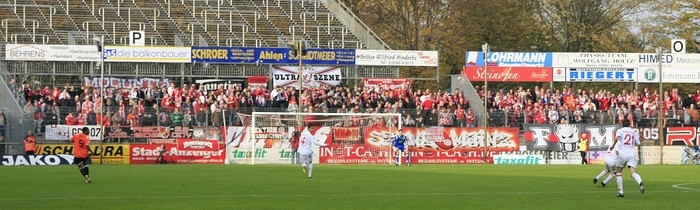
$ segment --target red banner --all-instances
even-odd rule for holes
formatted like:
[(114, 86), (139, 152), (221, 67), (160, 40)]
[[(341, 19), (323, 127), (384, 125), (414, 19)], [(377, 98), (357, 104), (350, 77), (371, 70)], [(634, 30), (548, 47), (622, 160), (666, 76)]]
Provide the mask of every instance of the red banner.
[[(489, 66), (488, 69), (489, 72), (488, 77), (488, 82), (552, 82), (553, 80), (552, 68), (542, 67), (513, 67), (493, 66)], [(484, 67), (476, 66), (465, 66), (462, 71), (462, 74), (466, 76), (471, 81), (484, 81), (485, 75), (486, 75)]]
[(386, 78), (363, 78), (363, 86), (368, 87), (373, 87), (379, 89), (379, 88), (386, 89), (391, 89), (391, 90), (395, 89), (399, 87), (403, 87), (404, 90), (409, 90), (412, 82), (412, 80), (408, 79)]
[[(478, 128), (448, 127), (431, 127), (427, 128), (411, 127), (404, 127), (403, 131), (407, 138), (408, 150), (411, 157), (411, 163), (439, 163), (454, 164), (477, 163), (492, 163), (491, 155), (483, 156), (484, 146), (484, 133), (482, 129)], [(391, 147), (391, 138), (397, 133), (386, 127), (364, 127), (364, 144), (348, 145), (333, 144), (327, 147), (322, 147), (319, 155), (320, 163), (337, 164), (357, 164), (388, 163), (395, 155)], [(519, 151), (519, 132), (517, 128), (490, 128), (487, 142), (489, 154), (505, 151)]]
[[(155, 164), (159, 157), (160, 156), (169, 163), (184, 164), (223, 164), (225, 159), (225, 149), (222, 149), (214, 151), (192, 150), (178, 150), (177, 145), (165, 144), (161, 145), (149, 144), (130, 144), (131, 154), (129, 164)], [(223, 144), (218, 146), (223, 148)]]
[(344, 142), (349, 143), (354, 142), (358, 142), (360, 138), (360, 128), (358, 127), (332, 127), (333, 131), (333, 140), (336, 142)]
[(248, 87), (255, 86), (261, 86), (261, 85), (265, 88), (266, 88), (269, 80), (269, 77), (267, 76), (248, 76)]
[(219, 150), (219, 145), (218, 140), (204, 140), (182, 139), (177, 139), (177, 149), (180, 150), (206, 151), (215, 151)]

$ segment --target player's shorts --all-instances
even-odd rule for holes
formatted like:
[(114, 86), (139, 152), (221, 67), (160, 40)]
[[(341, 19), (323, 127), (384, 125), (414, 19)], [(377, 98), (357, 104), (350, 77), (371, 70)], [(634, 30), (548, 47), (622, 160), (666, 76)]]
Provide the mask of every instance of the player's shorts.
[(398, 150), (402, 152), (405, 152), (405, 146), (401, 145), (396, 145), (394, 146), (395, 150)]
[(312, 163), (312, 158), (313, 154), (309, 154), (307, 155), (300, 155), (301, 164), (302, 163)]
[(625, 154), (619, 154), (621, 155), (617, 157), (616, 161), (616, 165), (619, 167), (626, 167), (624, 166), (632, 167), (636, 168), (637, 164), (636, 156), (632, 154), (633, 155)]
[(81, 164), (81, 163), (85, 164), (89, 163), (86, 161), (88, 161), (88, 157), (82, 158), (75, 157), (74, 159), (74, 163), (77, 165)]
[(616, 158), (611, 156), (612, 157), (605, 157), (604, 159), (605, 169), (609, 171), (609, 172), (616, 171), (617, 167)]

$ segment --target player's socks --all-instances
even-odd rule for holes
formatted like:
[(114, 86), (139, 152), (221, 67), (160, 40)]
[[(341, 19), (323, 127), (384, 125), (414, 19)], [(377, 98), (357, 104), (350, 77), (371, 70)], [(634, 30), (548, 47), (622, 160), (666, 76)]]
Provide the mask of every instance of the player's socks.
[(642, 182), (641, 176), (639, 174), (635, 173), (633, 174), (632, 175), (633, 178), (637, 183), (639, 186)]
[(601, 182), (601, 184), (604, 188), (606, 184), (614, 178), (614, 176), (610, 175), (606, 178), (606, 179)]
[(602, 170), (604, 171), (601, 171), (601, 173), (598, 173), (600, 174), (596, 176), (594, 180), (594, 184), (598, 181), (596, 180), (600, 180), (606, 173), (607, 175), (607, 171), (606, 170)]
[(619, 194), (623, 194), (623, 181), (622, 176), (616, 176), (616, 180), (619, 191), (618, 192)]
[(400, 165), (400, 152), (398, 152), (396, 158), (396, 166)]
[(409, 166), (410, 166), (410, 156), (408, 152), (406, 152), (406, 165)]
[(308, 177), (310, 178), (312, 177), (313, 169), (313, 165), (314, 164), (310, 163), (308, 165)]

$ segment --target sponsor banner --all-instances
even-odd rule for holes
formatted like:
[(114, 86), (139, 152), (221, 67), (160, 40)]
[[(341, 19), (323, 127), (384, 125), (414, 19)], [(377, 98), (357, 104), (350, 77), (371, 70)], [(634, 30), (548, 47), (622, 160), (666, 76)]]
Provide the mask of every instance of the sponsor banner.
[(579, 52), (552, 52), (553, 58), (552, 63), (553, 67), (583, 68), (636, 68), (639, 64), (639, 53), (601, 53)]
[(355, 50), (355, 65), (362, 66), (360, 65), (369, 66), (430, 66), (437, 67), (439, 59), (437, 51), (409, 51), (387, 50)]
[[(514, 67), (552, 67), (552, 59), (553, 61), (552, 53), (548, 52), (490, 52), (487, 57), (489, 66)], [(484, 56), (483, 52), (477, 51), (466, 51), (466, 66), (484, 66)]]
[[(125, 144), (105, 144), (101, 145), (96, 143), (92, 143), (88, 148), (90, 152), (93, 163), (100, 163), (100, 156), (102, 156), (102, 164), (129, 164), (129, 146)], [(37, 144), (36, 153), (42, 155), (73, 155), (74, 148), (73, 144)]]
[[(589, 151), (587, 155), (588, 155), (588, 164), (605, 165), (605, 159), (609, 156), (615, 156), (615, 153), (613, 153), (609, 151)], [(581, 161), (579, 161), (578, 164), (581, 164)]]
[[(131, 155), (129, 159), (129, 164), (154, 164), (161, 158), (169, 163), (182, 164), (223, 164), (225, 160), (225, 149), (222, 149), (214, 151), (190, 150), (178, 150), (177, 145), (167, 144), (158, 145), (154, 144), (130, 144), (131, 151)], [(224, 147), (220, 145), (220, 147)]]
[(403, 88), (403, 90), (409, 90), (412, 82), (412, 80), (403, 78), (404, 79), (392, 78), (363, 78), (363, 86), (373, 88), (378, 90), (381, 89), (385, 89), (385, 90), (389, 89), (391, 90), (399, 88)]
[(589, 151), (606, 150), (610, 147), (614, 139), (616, 129), (618, 128), (618, 125), (577, 124), (576, 124), (524, 124), (524, 133), (527, 150), (540, 150), (573, 152), (578, 150), (578, 142), (581, 133), (586, 133), (590, 139), (589, 142)]
[[(700, 65), (697, 67), (692, 68), (690, 67), (663, 67), (662, 69), (663, 75), (662, 79), (663, 83), (697, 83), (698, 80), (700, 80)], [(658, 83), (660, 78), (658, 69), (658, 65), (655, 67), (647, 67), (639, 68), (639, 73), (637, 77), (638, 82), (643, 83)]]
[(496, 164), (515, 164), (519, 165), (528, 164), (543, 164), (545, 163), (544, 158), (542, 155), (503, 155), (499, 154), (493, 156), (493, 163)]
[(333, 133), (333, 142), (336, 143), (340, 142), (345, 143), (360, 143), (360, 139), (361, 135), (359, 127), (332, 127)]
[[(378, 147), (367, 144), (353, 144), (349, 145), (339, 144), (335, 144), (320, 148), (319, 158), (319, 162), (323, 164), (388, 164), (393, 163), (392, 159), (396, 157), (396, 153), (389, 147)], [(427, 164), (484, 164), (494, 162), (490, 154), (487, 159), (483, 157), (485, 151), (477, 151), (464, 148), (460, 149), (444, 150), (440, 149), (409, 147), (407, 151), (410, 153), (410, 163)], [(402, 154), (401, 160), (403, 164), (404, 158)], [(495, 150), (488, 153), (495, 154)]]
[[(689, 164), (700, 165), (700, 148), (697, 146), (683, 146), (685, 147), (681, 148), (680, 164)], [(665, 157), (666, 156), (670, 153), (664, 153)], [(669, 159), (664, 159), (667, 160)]]
[(37, 61), (60, 61), (83, 62), (91, 62), (100, 61), (100, 55), (95, 45), (47, 45), (25, 44), (7, 44), (5, 48), (5, 59), (8, 60)]
[(521, 151), (506, 151), (500, 152), (497, 154), (506, 155), (532, 155), (543, 156), (546, 164), (577, 164), (575, 165), (581, 164), (581, 157), (579, 152), (554, 151), (538, 150), (526, 150), (527, 146), (521, 146)]
[(177, 144), (177, 139), (148, 139), (148, 143), (151, 144)]
[(223, 90), (228, 90), (230, 86), (236, 87), (236, 86), (240, 87), (244, 87), (245, 80), (238, 80), (234, 79), (230, 80), (214, 79), (199, 79), (194, 82), (204, 87), (202, 88), (207, 91), (212, 91), (217, 90), (219, 85), (221, 85)]
[[(192, 129), (188, 127), (182, 126), (167, 127), (157, 126), (135, 126), (131, 127), (119, 127), (124, 130), (125, 130), (130, 128), (133, 135), (134, 140), (164, 139), (190, 138), (194, 138), (195, 133), (197, 134), (204, 135), (205, 131), (203, 129), (205, 128), (198, 128)], [(194, 132), (194, 130), (198, 130), (198, 132)], [(215, 137), (211, 139), (216, 139)]]
[[(340, 68), (336, 66), (317, 66), (305, 65), (302, 69), (302, 82), (304, 88), (317, 87), (324, 85), (328, 85), (332, 87), (339, 85), (342, 78), (342, 76)], [(288, 86), (299, 87), (299, 66), (271, 66), (270, 70), (273, 76), (273, 86)]]
[[(227, 153), (228, 164), (252, 164), (252, 158), (255, 158), (255, 164), (290, 164), (291, 162), (292, 152), (291, 148), (258, 148), (251, 152), (250, 148), (233, 148), (233, 150)], [(318, 154), (318, 147), (313, 148), (315, 154)], [(314, 157), (314, 162), (318, 163), (318, 158)]]
[(557, 82), (561, 82), (566, 81), (566, 74), (567, 70), (568, 69), (559, 67), (560, 68), (553, 68), (553, 81)]
[[(479, 164), (492, 162), (491, 154), (501, 151), (517, 151), (519, 147), (518, 128), (495, 128), (489, 129), (489, 137), (486, 143), (490, 149), (484, 158), (484, 131), (477, 128), (443, 127), (420, 128), (414, 127), (404, 127), (403, 131), (407, 138), (408, 151), (411, 157), (411, 163)], [(364, 127), (363, 132), (364, 144), (335, 144), (322, 148), (319, 155), (320, 163), (339, 164), (388, 164), (395, 155), (391, 146), (391, 139), (396, 131), (387, 127)]]
[(46, 140), (51, 140), (68, 141), (74, 135), (82, 132), (82, 127), (88, 127), (90, 131), (88, 135), (91, 140), (100, 140), (101, 134), (101, 127), (96, 125), (75, 125), (71, 126), (67, 125), (47, 125), (45, 130)]
[[(663, 146), (663, 164), (694, 164), (692, 157), (688, 154), (693, 154), (693, 151), (689, 151), (692, 153), (686, 153), (686, 146)], [(660, 146), (641, 146), (639, 153), (640, 164), (661, 164), (660, 158), (661, 156), (661, 151)], [(696, 155), (698, 153), (694, 153)]]
[(105, 77), (103, 81), (100, 77), (94, 77), (92, 78), (88, 77), (84, 77), (83, 82), (83, 86), (101, 87), (99, 82), (102, 81), (102, 85), (105, 87), (114, 87), (125, 88), (129, 89), (133, 87), (140, 88), (148, 88), (151, 84), (158, 88), (168, 87), (170, 83), (170, 80), (166, 78), (161, 79), (149, 78), (125, 79), (121, 78), (109, 77)]
[(3, 155), (1, 161), (2, 165), (7, 166), (14, 166), (35, 165), (66, 165), (73, 164), (74, 158), (72, 155)]
[[(226, 131), (226, 135), (227, 159), (230, 164), (253, 164), (253, 157), (256, 164), (282, 164), (291, 163), (291, 152), (291, 146), (288, 138), (295, 129), (294, 127), (260, 127), (255, 129), (256, 134), (255, 140), (251, 140), (250, 127), (228, 127)], [(321, 142), (330, 143), (332, 136), (332, 131), (331, 127), (324, 126), (322, 127), (311, 127), (310, 131), (317, 141)], [(318, 147), (314, 146), (314, 152), (318, 155)], [(318, 162), (318, 157), (316, 154), (313, 161)]]
[[(261, 64), (299, 64), (299, 56), (289, 56), (290, 48), (262, 48), (240, 47), (201, 46), (191, 46), (191, 62), (195, 63), (200, 62), (223, 63)], [(302, 56), (302, 63), (309, 65), (355, 65), (355, 49), (331, 49), (309, 48), (306, 56)]]
[[(448, 150), (457, 149), (476, 150), (481, 151), (484, 147), (484, 133), (483, 129), (477, 128), (455, 127), (433, 127), (429, 128), (415, 127), (402, 127), (403, 131), (407, 139), (407, 144), (409, 147), (426, 148), (431, 148), (439, 150)], [(486, 144), (489, 151), (519, 151), (519, 133), (518, 128), (489, 128)], [(364, 138), (367, 145), (378, 147), (391, 146), (391, 138), (395, 135), (396, 131), (385, 127), (374, 126), (364, 128)]]
[[(552, 68), (550, 67), (512, 67), (490, 66), (488, 68), (489, 73), (488, 76), (488, 82), (549, 82), (553, 81)], [(466, 76), (471, 81), (484, 81), (487, 72), (483, 66), (465, 66), (462, 71), (462, 74)]]
[(218, 151), (219, 149), (219, 144), (218, 140), (204, 140), (182, 139), (177, 139), (177, 149), (180, 150), (206, 151)]
[(566, 81), (575, 82), (634, 82), (637, 78), (635, 69), (631, 68), (568, 68), (566, 72)]
[(105, 62), (142, 62), (165, 63), (189, 63), (191, 56), (189, 47), (155, 47), (125, 46), (105, 46), (104, 58)]
[(262, 86), (265, 88), (267, 88), (269, 77), (267, 76), (248, 76), (247, 80), (248, 82), (248, 86)]
[[(660, 78), (665, 83), (697, 83), (697, 80), (700, 79), (700, 54), (687, 54), (683, 53), (679, 54), (665, 54), (660, 57), (656, 54), (642, 53), (638, 55), (638, 82), (643, 83), (658, 83)], [(662, 65), (663, 79), (659, 71), (659, 61), (661, 61)]]

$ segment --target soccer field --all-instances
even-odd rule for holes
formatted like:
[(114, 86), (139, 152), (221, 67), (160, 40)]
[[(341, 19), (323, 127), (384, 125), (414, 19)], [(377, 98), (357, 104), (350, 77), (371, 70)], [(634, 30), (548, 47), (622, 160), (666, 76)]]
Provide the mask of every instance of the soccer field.
[(700, 193), (700, 167), (643, 165), (638, 168), (647, 186), (646, 194), (641, 194), (628, 173), (624, 172), (625, 198), (615, 198), (616, 186), (614, 180), (605, 187), (592, 184), (592, 179), (603, 167), (598, 165), (419, 165), (398, 167), (386, 165), (316, 165), (313, 179), (307, 179), (297, 165), (91, 165), (93, 184), (86, 184), (74, 166), (30, 167), (0, 167), (0, 209), (244, 209), (599, 209), (690, 209), (698, 206), (695, 200)]

